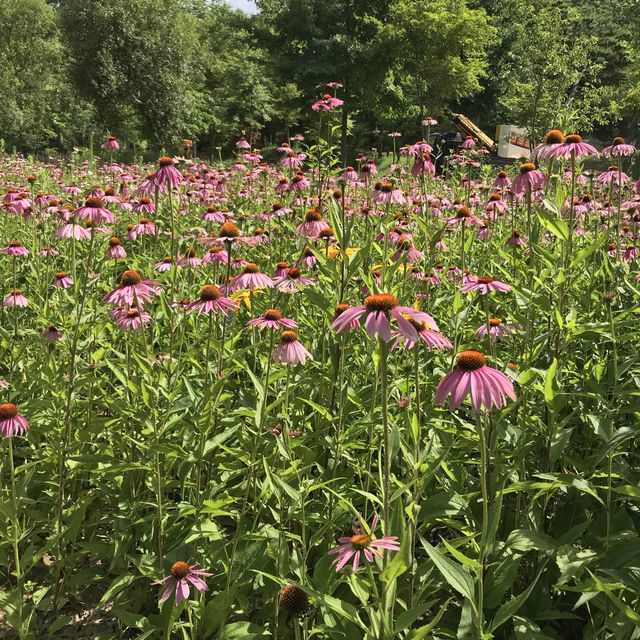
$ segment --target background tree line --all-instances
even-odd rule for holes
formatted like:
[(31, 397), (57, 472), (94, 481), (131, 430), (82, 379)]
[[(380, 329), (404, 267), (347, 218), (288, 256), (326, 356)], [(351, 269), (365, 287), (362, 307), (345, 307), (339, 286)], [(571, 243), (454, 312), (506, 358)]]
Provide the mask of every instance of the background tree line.
[(633, 137), (640, 107), (640, 5), (634, 0), (411, 0), (256, 0), (261, 12), (251, 17), (214, 0), (0, 0), (0, 135), (6, 147), (26, 151), (52, 149), (68, 150), (113, 133), (136, 152), (174, 149), (181, 138), (194, 139), (201, 156), (213, 155), (242, 133), (253, 136), (259, 146), (280, 142), (311, 122), (310, 104), (324, 91), (327, 80), (343, 83), (342, 127), (361, 148), (388, 145), (387, 133), (398, 129), (409, 139), (420, 135), (420, 117), (430, 113), (443, 121), (451, 111), (462, 111), (492, 134), (495, 123), (523, 124), (535, 140), (551, 125), (607, 136), (614, 129)]

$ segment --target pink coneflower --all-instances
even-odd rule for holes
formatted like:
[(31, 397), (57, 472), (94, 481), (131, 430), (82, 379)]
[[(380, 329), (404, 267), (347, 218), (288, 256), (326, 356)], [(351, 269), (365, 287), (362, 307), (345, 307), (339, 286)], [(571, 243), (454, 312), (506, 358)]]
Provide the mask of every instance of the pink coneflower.
[[(489, 318), (488, 324), (489, 326), (488, 332), (491, 340), (503, 341), (507, 337), (512, 335), (513, 331), (513, 327), (511, 326), (502, 324), (500, 319), (496, 318)], [(478, 327), (474, 334), (477, 339), (484, 339), (487, 335), (487, 323), (484, 323)]]
[(11, 293), (4, 298), (3, 303), (4, 307), (21, 307), (23, 308), (28, 306), (28, 300), (24, 297), (19, 289), (14, 289)]
[(274, 286), (273, 280), (268, 276), (260, 272), (259, 267), (254, 263), (247, 263), (244, 268), (242, 273), (234, 277), (230, 283), (230, 290), (235, 291), (243, 289), (247, 289), (251, 290), (264, 287), (270, 288)]
[(89, 220), (96, 224), (110, 224), (114, 222), (114, 216), (110, 211), (102, 206), (102, 198), (91, 196), (85, 200), (85, 204), (81, 207), (73, 211), (72, 216), (85, 220)]
[(297, 332), (291, 330), (286, 330), (281, 335), (279, 344), (275, 348), (273, 352), (273, 360), (277, 363), (286, 366), (295, 366), (299, 364), (305, 364), (307, 359), (312, 359), (311, 355), (299, 341)]
[(28, 427), (28, 423), (26, 419), (18, 413), (17, 407), (11, 403), (5, 403), (0, 405), (0, 434), (5, 437), (11, 437), (24, 434)]
[(223, 296), (219, 288), (213, 284), (207, 284), (201, 288), (199, 299), (189, 304), (186, 308), (190, 311), (197, 311), (198, 315), (214, 313), (221, 313), (226, 317), (229, 312), (233, 312), (237, 310), (239, 306), (238, 302), (230, 298)]
[(632, 262), (636, 260), (638, 256), (638, 249), (634, 246), (625, 246), (621, 254), (622, 260), (626, 262)]
[(339, 107), (343, 105), (344, 101), (332, 96), (329, 94), (324, 94), (321, 99), (314, 103), (311, 108), (315, 111), (329, 111)]
[(547, 179), (544, 173), (540, 170), (536, 168), (534, 164), (529, 162), (521, 165), (519, 169), (519, 173), (514, 180), (512, 186), (514, 193), (532, 192), (540, 190), (546, 185)]
[(350, 182), (358, 182), (359, 178), (358, 174), (352, 166), (347, 166), (341, 174), (340, 177), (342, 180)]
[(178, 605), (184, 600), (188, 599), (190, 594), (190, 584), (194, 587), (201, 593), (208, 591), (208, 587), (201, 577), (206, 577), (213, 575), (195, 567), (195, 565), (189, 565), (185, 562), (180, 561), (174, 563), (171, 568), (171, 574), (160, 580), (155, 582), (154, 584), (166, 585), (158, 604), (163, 604), (171, 595), (175, 591), (175, 604)]
[(171, 256), (165, 256), (162, 261), (155, 263), (153, 269), (159, 272), (165, 272), (170, 271), (173, 263), (173, 260)]
[(147, 197), (141, 197), (138, 202), (134, 204), (132, 210), (136, 213), (143, 213), (141, 214), (153, 213), (155, 210), (155, 206), (151, 199)]
[(273, 280), (276, 290), (282, 293), (294, 293), (307, 286), (311, 286), (316, 284), (315, 280), (301, 276), (300, 268), (294, 267), (287, 269), (287, 273)]
[(91, 231), (73, 220), (59, 227), (56, 233), (56, 239), (71, 239), (83, 241), (91, 238)]
[(545, 157), (554, 158), (579, 158), (588, 155), (598, 155), (597, 150), (591, 145), (584, 142), (582, 136), (574, 133), (566, 136), (564, 142), (559, 145), (545, 154)]
[(138, 331), (149, 325), (151, 322), (151, 316), (143, 310), (135, 306), (128, 309), (120, 309), (111, 313), (112, 317), (116, 320), (116, 324), (121, 330), (130, 331)]
[(196, 250), (193, 248), (191, 248), (186, 251), (184, 255), (177, 260), (177, 266), (184, 268), (196, 268), (202, 266), (203, 262), (201, 258), (197, 256)]
[(288, 262), (282, 261), (277, 263), (274, 272), (273, 277), (274, 279), (282, 276), (286, 274), (288, 270), (291, 266)]
[(211, 206), (207, 208), (207, 210), (201, 217), (202, 220), (206, 222), (213, 222), (224, 223), (226, 219), (226, 215), (222, 212), (217, 210), (216, 207)]
[(423, 175), (435, 176), (435, 166), (431, 160), (431, 156), (425, 152), (416, 158), (412, 167), (411, 171), (412, 175), (416, 176)]
[(131, 240), (135, 240), (138, 235), (156, 235), (157, 231), (156, 225), (152, 221), (145, 217), (142, 217), (137, 224), (133, 225), (129, 231), (129, 235)]
[(64, 337), (62, 333), (53, 325), (49, 325), (46, 331), (42, 335), (43, 340), (47, 342), (54, 342), (62, 340)]
[(175, 166), (172, 157), (164, 156), (158, 160), (159, 167), (153, 176), (153, 184), (156, 186), (164, 186), (169, 185), (170, 188), (176, 188), (180, 185), (182, 178), (181, 174)]
[(543, 143), (540, 144), (533, 149), (530, 155), (530, 158), (533, 162), (539, 158), (548, 158), (552, 157), (553, 152), (557, 149), (560, 144), (564, 143), (565, 139), (563, 132), (558, 129), (551, 129), (546, 135)]
[(302, 172), (297, 172), (292, 178), (290, 183), (287, 188), (288, 191), (301, 191), (308, 187), (310, 183)]
[(1, 249), (0, 248), (0, 252), (12, 257), (25, 256), (29, 255), (29, 251), (18, 242), (11, 242), (5, 247)]
[(607, 170), (601, 173), (595, 178), (595, 182), (602, 184), (609, 185), (613, 184), (617, 186), (626, 184), (629, 180), (629, 176), (619, 170), (619, 166), (609, 166)]
[(374, 516), (369, 533), (365, 533), (362, 527), (358, 526), (354, 527), (354, 535), (347, 537), (342, 537), (338, 538), (339, 545), (329, 551), (329, 554), (335, 556), (334, 563), (337, 572), (340, 571), (353, 557), (352, 566), (353, 571), (357, 571), (361, 560), (361, 554), (370, 563), (374, 562), (374, 557), (383, 558), (382, 550), (397, 551), (401, 548), (397, 536), (385, 536), (379, 539), (374, 539), (372, 535), (376, 528), (378, 523), (378, 517)]
[(369, 178), (374, 177), (378, 174), (378, 169), (376, 163), (370, 158), (366, 158), (364, 162), (361, 167), (361, 178)]
[(351, 328), (353, 320), (365, 315), (365, 330), (371, 338), (379, 337), (386, 342), (391, 341), (392, 335), (390, 319), (394, 318), (397, 322), (399, 334), (414, 341), (419, 339), (418, 332), (409, 320), (422, 321), (437, 326), (434, 319), (428, 314), (406, 306), (399, 306), (396, 298), (389, 294), (375, 294), (367, 297), (363, 305), (345, 310), (336, 317), (331, 324), (331, 329), (339, 333), (345, 332)]
[(501, 169), (498, 173), (492, 184), (492, 187), (498, 189), (509, 189), (512, 184), (507, 172)]
[(481, 224), (481, 222), (471, 211), (466, 205), (464, 205), (459, 207), (454, 215), (446, 219), (446, 222), (450, 225), (456, 224), (460, 225), (463, 223), (468, 226), (472, 226)]
[(305, 215), (305, 221), (296, 227), (296, 235), (302, 237), (309, 239), (313, 239), (317, 238), (322, 230), (327, 227), (327, 225), (321, 213), (318, 209), (313, 208), (308, 210)]
[(421, 121), (421, 125), (427, 127), (433, 126), (437, 126), (438, 125), (438, 121), (434, 118), (430, 116), (427, 116)]
[(514, 229), (511, 235), (505, 242), (506, 245), (513, 248), (519, 246), (527, 244), (527, 239), (522, 237), (519, 230)]
[(236, 148), (243, 150), (247, 150), (251, 149), (251, 144), (247, 141), (245, 137), (243, 135), (235, 144)]
[(205, 253), (202, 261), (204, 265), (205, 264), (213, 263), (216, 264), (226, 264), (228, 261), (228, 253), (220, 246), (211, 246)]
[[(352, 308), (350, 305), (342, 303), (343, 304), (338, 304), (335, 308), (334, 315), (332, 321), (332, 329), (336, 319), (340, 316), (345, 312)], [(359, 317), (356, 316), (349, 320), (349, 321), (342, 329), (340, 333), (357, 329), (360, 327), (360, 322)]]
[(135, 303), (147, 302), (150, 301), (153, 295), (158, 295), (160, 290), (156, 282), (150, 279), (144, 280), (136, 270), (127, 270), (121, 275), (119, 286), (110, 292), (104, 297), (104, 301), (115, 306), (131, 306)]
[(630, 156), (634, 154), (636, 150), (634, 146), (626, 143), (623, 137), (614, 137), (611, 145), (606, 147), (602, 151), (603, 155), (605, 155), (613, 157)]
[(267, 309), (261, 317), (250, 320), (246, 323), (248, 327), (258, 327), (258, 329), (262, 331), (266, 329), (295, 328), (297, 325), (295, 321), (291, 319), (283, 317), (280, 311), (276, 309)]
[(477, 229), (475, 235), (477, 239), (481, 240), (485, 240), (489, 239), (492, 235), (492, 231), (488, 226), (485, 219), (483, 220), (481, 225)]
[(489, 292), (509, 292), (512, 288), (506, 284), (494, 279), (490, 277), (471, 277), (469, 281), (464, 284), (461, 288), (461, 293), (466, 293), (472, 291), (476, 291), (482, 294), (486, 294)]
[(56, 272), (54, 276), (53, 286), (57, 288), (70, 288), (73, 284), (73, 279), (68, 276), (66, 272)]
[[(437, 324), (423, 321), (417, 321), (412, 319), (408, 321), (415, 327), (419, 337), (419, 340), (425, 344), (429, 350), (437, 349), (440, 350), (445, 350), (453, 348), (452, 343), (444, 336), (439, 331)], [(394, 351), (404, 339), (404, 348), (411, 349), (419, 342), (398, 334), (396, 341), (393, 346)]]
[(126, 258), (127, 254), (125, 250), (121, 245), (121, 240), (117, 237), (114, 236), (109, 239), (108, 243), (108, 247), (105, 254), (107, 259), (119, 259)]
[(372, 200), (378, 204), (385, 205), (400, 205), (407, 204), (403, 193), (400, 189), (394, 187), (393, 183), (389, 182), (384, 182), (379, 185), (379, 189), (374, 190)]
[(119, 151), (119, 144), (117, 138), (114, 136), (109, 136), (107, 140), (101, 145), (102, 149), (110, 152)]
[(515, 401), (516, 397), (512, 383), (505, 374), (487, 365), (483, 354), (474, 350), (468, 350), (458, 354), (456, 358), (456, 368), (440, 380), (435, 393), (435, 403), (442, 404), (449, 397), (448, 409), (453, 412), (470, 394), (473, 409), (478, 412), (483, 406), (489, 411), (494, 407), (499, 409), (506, 405), (508, 398)]
[(475, 148), (476, 145), (474, 140), (472, 136), (468, 135), (467, 135), (462, 143), (461, 148), (466, 150), (470, 150)]
[(301, 168), (307, 156), (303, 153), (297, 153), (291, 149), (280, 161), (281, 166), (287, 169), (293, 169), (295, 170)]
[(59, 254), (57, 250), (53, 247), (47, 246), (42, 249), (39, 253), (40, 256), (45, 257), (55, 257)]

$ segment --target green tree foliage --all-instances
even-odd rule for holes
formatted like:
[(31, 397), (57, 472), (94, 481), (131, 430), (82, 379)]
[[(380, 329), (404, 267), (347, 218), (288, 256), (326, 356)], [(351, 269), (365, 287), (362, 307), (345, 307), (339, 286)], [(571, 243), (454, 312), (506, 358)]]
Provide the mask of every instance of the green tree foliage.
[(486, 74), (487, 65), (486, 52), (497, 33), (484, 10), (469, 8), (464, 0), (394, 0), (389, 10), (389, 17), (385, 27), (386, 38), (396, 50), (392, 67), (397, 83), (406, 101), (418, 107), (422, 116), (448, 107), (462, 99), (473, 95), (482, 89), (481, 81)]
[(1, 0), (0, 5), (0, 92), (2, 107), (0, 111), (0, 136), (7, 146), (17, 145), (32, 148), (43, 148), (50, 145), (64, 146), (75, 141), (83, 127), (87, 126), (91, 115), (86, 104), (79, 100), (74, 93), (69, 81), (64, 48), (59, 38), (55, 11), (42, 0)]
[(186, 117), (193, 98), (189, 63), (196, 44), (191, 35), (194, 19), (176, 0), (65, 0), (61, 3), (60, 15), (65, 34), (73, 56), (73, 71), (77, 85), (85, 97), (94, 104), (101, 123), (110, 130), (133, 137), (138, 130), (146, 137), (161, 144), (173, 142), (182, 135), (187, 127)]

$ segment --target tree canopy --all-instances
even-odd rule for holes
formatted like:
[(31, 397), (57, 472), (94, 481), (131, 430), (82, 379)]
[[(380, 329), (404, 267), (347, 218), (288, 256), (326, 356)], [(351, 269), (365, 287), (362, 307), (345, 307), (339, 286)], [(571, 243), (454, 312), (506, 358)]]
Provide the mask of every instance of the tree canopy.
[(551, 125), (603, 134), (614, 128), (633, 136), (640, 107), (640, 7), (632, 0), (427, 0), (257, 0), (258, 14), (250, 16), (217, 0), (4, 0), (0, 5), (0, 137), (6, 146), (25, 150), (64, 149), (87, 144), (91, 137), (113, 134), (140, 150), (174, 148), (182, 137), (192, 138), (201, 150), (227, 146), (238, 135), (251, 135), (262, 144), (281, 141), (295, 129), (312, 123), (311, 103), (327, 90), (326, 82), (342, 83), (343, 131), (355, 130), (363, 143), (374, 147), (387, 132), (400, 128), (407, 136), (418, 135), (420, 118), (430, 112), (441, 120), (452, 111), (462, 111), (490, 132), (498, 122), (524, 126), (535, 140)]

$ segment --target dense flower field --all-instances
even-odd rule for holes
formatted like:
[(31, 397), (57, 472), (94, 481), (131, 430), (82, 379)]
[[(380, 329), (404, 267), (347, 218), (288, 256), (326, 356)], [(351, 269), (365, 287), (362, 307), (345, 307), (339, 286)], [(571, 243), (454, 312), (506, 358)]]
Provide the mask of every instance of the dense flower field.
[[(17, 637), (155, 638), (504, 639), (640, 638), (640, 462), (638, 458), (640, 395), (637, 240), (640, 224), (640, 188), (625, 173), (635, 149), (620, 139), (599, 153), (577, 135), (552, 131), (530, 159), (501, 171), (490, 166), (471, 138), (448, 160), (446, 177), (436, 176), (427, 142), (401, 146), (394, 165), (363, 156), (351, 167), (339, 167), (325, 119), (309, 146), (299, 135), (280, 147), (281, 160), (268, 165), (244, 138), (237, 143), (237, 160), (225, 167), (163, 156), (157, 166), (119, 164), (117, 139), (106, 141), (102, 160), (46, 164), (19, 157), (1, 157), (0, 423), (2, 462), (0, 622)], [(329, 94), (313, 106), (321, 117), (341, 105)], [(612, 164), (607, 170), (582, 169), (599, 154)]]

